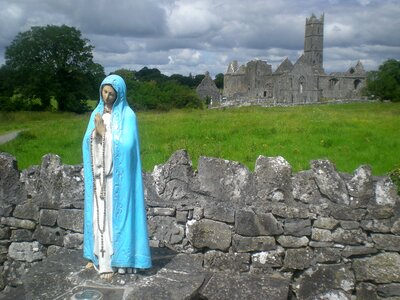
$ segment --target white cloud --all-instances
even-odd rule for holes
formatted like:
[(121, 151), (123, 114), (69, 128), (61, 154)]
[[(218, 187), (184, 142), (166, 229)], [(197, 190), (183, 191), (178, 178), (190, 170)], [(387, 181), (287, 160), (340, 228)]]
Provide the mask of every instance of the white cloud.
[(214, 14), (212, 9), (207, 1), (190, 1), (180, 0), (168, 9), (168, 18), (167, 23), (170, 33), (175, 37), (196, 37), (204, 35), (217, 28), (218, 24), (218, 17)]

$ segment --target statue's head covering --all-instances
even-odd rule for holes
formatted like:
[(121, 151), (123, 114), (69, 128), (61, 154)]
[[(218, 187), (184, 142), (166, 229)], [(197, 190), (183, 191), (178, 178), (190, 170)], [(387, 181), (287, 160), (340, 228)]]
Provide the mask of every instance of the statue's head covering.
[(127, 105), (126, 90), (126, 85), (124, 79), (118, 75), (113, 74), (108, 76), (102, 81), (99, 91), (100, 97), (98, 108), (102, 111), (104, 108), (104, 102), (102, 98), (101, 92), (104, 85), (109, 85), (113, 87), (117, 94), (117, 97), (113, 105), (113, 110), (117, 107)]

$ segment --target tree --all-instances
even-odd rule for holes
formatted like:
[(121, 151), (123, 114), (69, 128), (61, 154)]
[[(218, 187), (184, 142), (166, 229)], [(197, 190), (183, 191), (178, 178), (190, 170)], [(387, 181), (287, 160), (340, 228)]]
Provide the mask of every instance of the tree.
[(382, 64), (377, 71), (373, 71), (368, 73), (366, 91), (367, 95), (376, 97), (381, 100), (390, 100), (395, 102), (400, 101), (400, 61), (393, 59), (389, 59)]
[(82, 112), (86, 107), (86, 99), (98, 93), (99, 81), (105, 76), (103, 67), (93, 62), (92, 51), (94, 47), (90, 45), (88, 40), (81, 37), (81, 32), (73, 27), (48, 25), (44, 27), (33, 27), (29, 30), (18, 34), (11, 44), (6, 48), (5, 57), (5, 64), (8, 70), (11, 70), (15, 89), (28, 98), (37, 97), (41, 99), (42, 109), (49, 108), (51, 96), (56, 98), (59, 111), (69, 111)]
[(217, 87), (217, 88), (222, 89), (223, 89), (224, 77), (225, 76), (221, 73), (219, 73), (215, 76), (215, 80), (214, 81)]
[(149, 81), (164, 82), (167, 78), (167, 76), (163, 74), (156, 68), (148, 69), (150, 68), (144, 67), (143, 68), (135, 73), (136, 78), (141, 81)]

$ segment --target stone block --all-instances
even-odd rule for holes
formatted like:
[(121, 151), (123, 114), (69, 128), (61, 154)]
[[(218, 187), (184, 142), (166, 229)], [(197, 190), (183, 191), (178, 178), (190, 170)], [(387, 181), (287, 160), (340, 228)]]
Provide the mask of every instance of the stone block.
[(176, 210), (175, 208), (161, 207), (153, 207), (148, 209), (148, 215), (155, 216), (175, 216), (175, 212)]
[(354, 209), (350, 209), (346, 206), (332, 206), (331, 209), (331, 216), (338, 220), (361, 221), (367, 213), (367, 210), (362, 208)]
[(260, 268), (264, 269), (282, 267), (283, 265), (283, 259), (285, 254), (285, 250), (281, 247), (279, 247), (275, 250), (269, 251), (265, 251), (252, 254), (252, 266), (255, 268)]
[(33, 235), (33, 238), (41, 243), (41, 244), (46, 245), (52, 245), (63, 246), (63, 237), (65, 233), (65, 231), (59, 228), (53, 228), (39, 225), (36, 229)]
[(347, 189), (346, 185), (344, 181), (340, 176), (335, 167), (330, 161), (326, 160), (311, 160), (311, 165), (315, 180), (319, 188), (320, 192), (324, 195), (331, 201), (335, 203), (340, 204), (349, 205), (350, 201), (349, 197), (347, 193)]
[(231, 205), (235, 206), (240, 201), (248, 196), (250, 192), (251, 178), (251, 172), (243, 165), (237, 162), (225, 160), (217, 158), (204, 157), (200, 157), (198, 163), (198, 172), (197, 177), (201, 193), (205, 193), (222, 202), (228, 201)]
[(353, 260), (353, 269), (355, 273), (357, 281), (368, 281), (378, 283), (385, 283), (400, 282), (400, 254), (393, 252), (389, 252), (387, 253), (381, 253), (370, 257), (357, 259), (357, 258)]
[(293, 189), (293, 195), (294, 199), (299, 200), (304, 203), (309, 204), (307, 203), (312, 203), (316, 201), (316, 199), (320, 197), (320, 194), (314, 178), (313, 172), (310, 170), (305, 170), (307, 171), (302, 171), (295, 174), (292, 179)]
[(203, 219), (199, 221), (191, 221), (187, 223), (187, 237), (189, 241), (194, 247), (199, 249), (206, 248), (225, 251), (228, 250), (231, 244), (231, 237), (232, 235), (230, 227), (226, 224), (221, 222), (214, 221), (206, 219)]
[(345, 247), (342, 251), (342, 256), (348, 258), (346, 257), (359, 256), (363, 256), (377, 253), (378, 251), (375, 247), (369, 246), (345, 246)]
[(12, 230), (10, 239), (11, 241), (22, 242), (30, 242), (33, 240), (32, 235), (32, 231), (25, 229), (19, 229), (15, 230)]
[(320, 242), (312, 241), (312, 239), (309, 243), (309, 246), (313, 248), (320, 248), (333, 247), (334, 245), (334, 243), (332, 242)]
[(172, 217), (166, 216), (156, 216), (148, 218), (148, 223), (149, 235), (151, 239), (158, 240), (168, 245), (174, 245), (182, 242), (185, 234), (184, 226), (176, 224), (176, 219)]
[(12, 242), (9, 248), (9, 256), (13, 259), (20, 261), (34, 262), (35, 261), (42, 260), (45, 256), (43, 247), (36, 241), (32, 242)]
[(341, 254), (339, 249), (333, 248), (317, 248), (315, 249), (314, 250), (314, 256), (317, 263), (339, 263), (341, 260)]
[(372, 175), (371, 166), (364, 165), (356, 169), (354, 173), (352, 178), (346, 183), (348, 192), (351, 197), (350, 202), (351, 207), (363, 207), (367, 206), (370, 200), (374, 197), (374, 193)]
[(200, 299), (266, 299), (266, 294), (269, 299), (280, 300), (284, 300), (288, 299), (289, 287), (289, 282), (282, 277), (271, 275), (256, 275), (244, 273), (228, 276), (223, 273), (214, 273), (203, 289), (199, 293)]
[(308, 219), (286, 219), (284, 223), (284, 234), (287, 235), (295, 236), (300, 237), (305, 236), (309, 236), (312, 234), (311, 225), (311, 221)]
[(276, 216), (281, 217), (287, 219), (306, 219), (313, 215), (312, 214), (309, 209), (309, 207), (304, 205), (301, 203), (297, 203), (296, 206), (290, 205), (288, 205), (284, 203), (272, 203), (271, 205), (272, 209), (272, 213)]
[(392, 217), (393, 217), (395, 212), (394, 207), (390, 206), (378, 206), (374, 205), (376, 206), (368, 206), (367, 210), (367, 214), (365, 218), (366, 219), (388, 219)]
[(186, 224), (186, 223), (188, 219), (188, 211), (176, 211), (176, 222), (180, 224)]
[(376, 233), (390, 233), (392, 226), (392, 221), (387, 219), (383, 219), (385, 220), (362, 220), (361, 223), (361, 227), (365, 230)]
[(83, 240), (84, 238), (83, 234), (77, 233), (67, 233), (64, 237), (64, 242), (63, 240), (64, 247), (71, 249), (82, 249)]
[(250, 254), (246, 253), (225, 253), (218, 251), (211, 250), (213, 251), (207, 251), (204, 256), (204, 267), (211, 270), (216, 271), (242, 272), (247, 272), (250, 268)]
[(315, 241), (322, 242), (332, 242), (333, 240), (333, 236), (331, 231), (326, 229), (314, 228), (313, 227), (312, 232), (311, 239)]
[(210, 219), (227, 223), (234, 223), (235, 219), (235, 208), (228, 204), (224, 202), (220, 203), (214, 202), (212, 203), (206, 203), (204, 210), (204, 217), (208, 219)]
[(345, 230), (341, 228), (337, 228), (332, 234), (333, 240), (334, 242), (346, 245), (357, 245), (366, 243), (368, 238), (367, 237), (366, 233), (361, 230), (362, 229), (352, 230)]
[(74, 231), (74, 232), (83, 233), (83, 210), (77, 209), (60, 209), (58, 215), (57, 224), (62, 228)]
[(388, 206), (393, 207), (395, 206), (398, 199), (397, 190), (396, 186), (389, 177), (382, 177), (376, 182), (374, 204), (375, 204), (379, 206)]
[(281, 156), (273, 157), (269, 157), (259, 156), (256, 161), (254, 176), (254, 184), (257, 196), (263, 203), (267, 200), (274, 201), (289, 201), (293, 200), (293, 189), (291, 175), (292, 177), (292, 169), (289, 163)]
[(54, 245), (50, 245), (49, 247), (48, 245), (47, 252), (47, 256), (50, 256), (58, 253), (59, 250), (60, 252), (60, 250), (65, 248), (58, 246)]
[(339, 224), (339, 221), (333, 218), (329, 217), (321, 217), (314, 221), (313, 226), (313, 227), (318, 228), (331, 230), (336, 228)]
[(82, 165), (62, 165), (61, 159), (58, 155), (48, 154), (43, 156), (41, 165), (34, 173), (31, 177), (29, 173), (24, 173), (21, 179), (25, 184), (27, 191), (33, 202), (41, 208), (47, 208), (54, 209), (75, 207), (77, 206), (81, 207), (83, 201), (84, 189)]
[(12, 227), (26, 229), (32, 230), (36, 227), (36, 223), (30, 220), (25, 220), (19, 219), (12, 217), (2, 217), (1, 220), (1, 224), (6, 225)]
[(342, 220), (341, 222), (340, 220), (340, 225), (343, 229), (347, 230), (358, 229), (360, 227), (360, 223), (356, 221), (346, 221)]
[(370, 283), (362, 282), (358, 284), (356, 288), (356, 299), (359, 300), (380, 300), (380, 297), (378, 297), (377, 292), (377, 286)]
[(235, 229), (236, 233), (245, 236), (275, 235), (283, 234), (282, 224), (276, 220), (276, 218), (270, 213), (262, 213), (256, 214), (251, 210), (240, 210), (236, 212)]
[(308, 248), (288, 249), (286, 250), (286, 254), (284, 260), (284, 269), (287, 270), (302, 270), (307, 268), (311, 265), (313, 258), (313, 251), (312, 249), (307, 247)]
[(55, 210), (43, 209), (40, 211), (39, 224), (47, 226), (52, 226), (56, 225), (57, 220), (58, 216), (58, 210)]
[[(26, 199), (26, 194), (19, 179), (20, 175), (17, 164), (16, 158), (4, 152), (0, 154), (0, 207), (6, 207), (9, 205), (14, 205), (20, 203)], [(1, 214), (0, 216), (4, 216), (6, 214)]]
[(6, 254), (8, 253), (8, 249), (10, 244), (10, 241), (0, 241), (0, 255)]
[(173, 201), (181, 199), (188, 194), (189, 188), (189, 184), (193, 179), (193, 174), (192, 163), (186, 150), (179, 150), (172, 154), (172, 155), (164, 165), (158, 165), (154, 167), (150, 177), (151, 181), (147, 179), (146, 190), (146, 194), (154, 196), (149, 199), (154, 204), (158, 204), (165, 203), (165, 200), (169, 200)]
[(0, 229), (0, 240), (8, 239), (10, 236), (10, 234), (11, 232), (9, 227), (5, 227), (1, 226)]
[(232, 247), (234, 252), (250, 252), (259, 251), (272, 250), (276, 248), (276, 244), (275, 239), (276, 238), (268, 236), (250, 237), (244, 237), (236, 234), (234, 235), (233, 236), (232, 243)]
[(395, 251), (399, 252), (400, 250), (400, 236), (389, 234), (371, 234), (372, 240), (374, 241), (376, 249), (380, 249), (388, 251)]
[(393, 224), (391, 228), (390, 232), (397, 235), (400, 235), (400, 218), (396, 220)]
[(13, 205), (9, 204), (8, 204), (2, 203), (4, 204), (0, 204), (4, 206), (0, 206), (0, 217), (10, 217), (12, 214), (14, 208)]
[(390, 283), (392, 284), (387, 284), (379, 285), (377, 288), (377, 294), (381, 297), (385, 298), (396, 297), (400, 298), (400, 283)]
[(193, 214), (192, 219), (197, 220), (197, 221), (203, 218), (204, 214), (203, 208), (201, 207), (194, 207), (193, 212)]
[(20, 219), (27, 219), (32, 220), (37, 222), (39, 218), (39, 207), (35, 204), (31, 202), (27, 202), (16, 206), (13, 213), (13, 216)]
[(297, 299), (346, 299), (350, 300), (352, 292), (355, 287), (355, 277), (349, 264), (317, 264), (317, 265), (308, 269), (297, 279), (293, 285)]
[(278, 238), (277, 236), (277, 241), (282, 247), (287, 248), (297, 248), (304, 247), (308, 246), (309, 240), (307, 237), (303, 236), (304, 237), (285, 236), (279, 236)]

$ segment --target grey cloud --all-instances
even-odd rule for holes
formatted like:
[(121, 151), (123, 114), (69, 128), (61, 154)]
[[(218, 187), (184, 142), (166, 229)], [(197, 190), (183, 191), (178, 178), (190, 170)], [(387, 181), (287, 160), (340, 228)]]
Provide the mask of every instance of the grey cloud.
[(116, 36), (98, 35), (94, 34), (96, 35), (88, 35), (87, 37), (89, 40), (91, 45), (95, 45), (95, 52), (116, 53), (118, 54), (127, 52), (131, 50), (130, 49), (129, 45), (123, 37)]
[[(387, 58), (400, 58), (400, 22), (398, 18), (400, 6), (397, 0), (300, 0), (296, 1), (254, 0), (250, 1), (232, 0), (122, 0), (112, 4), (104, 0), (71, 0), (65, 1), (43, 0), (24, 0), (12, 1), (0, 0), (0, 56), (18, 32), (26, 30), (32, 25), (65, 24), (80, 29), (84, 37), (88, 38), (95, 47), (95, 60), (105, 67), (107, 71), (123, 67), (129, 68), (156, 67), (167, 73), (197, 74), (207, 70), (214, 74), (226, 71), (228, 63), (235, 58), (242, 64), (256, 58), (267, 60), (275, 68), (286, 56), (294, 63), (303, 51), (305, 18), (314, 13), (318, 17), (325, 12), (324, 66), (327, 71), (343, 71), (343, 67), (361, 59), (367, 68), (375, 68)], [(1, 56), (0, 63), (5, 61)]]

